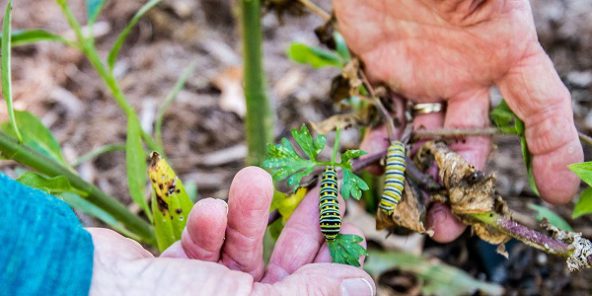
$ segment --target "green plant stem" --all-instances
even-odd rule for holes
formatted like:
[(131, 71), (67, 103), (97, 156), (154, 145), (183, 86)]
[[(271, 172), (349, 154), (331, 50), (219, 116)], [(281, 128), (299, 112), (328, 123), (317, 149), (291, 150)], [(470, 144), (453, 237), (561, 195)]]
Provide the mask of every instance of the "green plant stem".
[(248, 146), (247, 164), (261, 165), (265, 158), (267, 143), (271, 143), (273, 139), (273, 119), (265, 88), (265, 78), (262, 57), (262, 48), (261, 13), (260, 0), (240, 0), (242, 40), (243, 46), (243, 62), (244, 92), (246, 100), (247, 111), (246, 118), (246, 138)]
[(85, 154), (77, 159), (77, 160), (71, 165), (75, 167), (78, 166), (83, 163), (93, 159), (105, 153), (108, 153), (116, 151), (125, 151), (125, 144), (109, 144), (97, 148)]
[(162, 126), (165, 113), (179, 93), (183, 88), (186, 82), (189, 77), (194, 71), (197, 64), (194, 60), (190, 65), (186, 67), (186, 68), (178, 79), (174, 86), (168, 94), (161, 106), (156, 117), (155, 126), (155, 136), (158, 146), (164, 149), (164, 145), (162, 135)]
[(131, 232), (142, 238), (143, 241), (152, 244), (154, 239), (152, 227), (145, 221), (132, 213), (114, 197), (108, 195), (93, 185), (85, 181), (72, 171), (53, 160), (28, 147), (19, 144), (14, 140), (3, 133), (0, 133), (0, 150), (3, 156), (16, 161), (21, 164), (28, 166), (50, 177), (61, 176), (65, 176), (71, 184), (71, 185), (80, 190), (89, 193), (85, 199), (110, 214), (124, 225)]
[(4, 15), (2, 33), (2, 39), (1, 43), (2, 47), (1, 69), (2, 73), (2, 94), (6, 103), (7, 109), (9, 116), (11, 126), (19, 142), (22, 143), (23, 139), (17, 125), (13, 105), (11, 73), (11, 20), (13, 1), (9, 0), (6, 5), (6, 10)]
[[(79, 44), (80, 48), (111, 93), (119, 107), (123, 110), (128, 120), (139, 120), (134, 109), (128, 102), (115, 77), (112, 72), (108, 70), (97, 51), (92, 38), (88, 38), (84, 36), (81, 25), (76, 19), (71, 10), (65, 1), (60, 0), (58, 2), (68, 22), (69, 26), (73, 29)], [(162, 153), (162, 149), (149, 134), (142, 130), (142, 138), (147, 146), (152, 150)]]

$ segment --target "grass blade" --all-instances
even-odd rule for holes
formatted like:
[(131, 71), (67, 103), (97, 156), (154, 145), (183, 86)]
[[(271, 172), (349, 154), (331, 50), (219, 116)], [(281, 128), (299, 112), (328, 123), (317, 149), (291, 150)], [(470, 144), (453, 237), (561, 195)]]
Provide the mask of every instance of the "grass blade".
[[(44, 155), (57, 161), (61, 164), (67, 167), (69, 166), (65, 160), (62, 153), (60, 144), (55, 138), (51, 131), (46, 127), (43, 124), (35, 115), (26, 111), (14, 111), (16, 124), (21, 127), (20, 131), (22, 132), (22, 139), (21, 144), (25, 145), (39, 152)], [(12, 129), (9, 122), (4, 123), (0, 123), (0, 131), (3, 131), (14, 138), (17, 138)]]
[(158, 4), (162, 0), (150, 0), (141, 7), (136, 13), (131, 20), (120, 34), (115, 42), (108, 55), (107, 62), (110, 69), (113, 69), (116, 60), (120, 50), (127, 37), (133, 28), (139, 21), (145, 13)]
[(147, 168), (146, 161), (146, 155), (142, 143), (141, 135), (142, 131), (138, 120), (132, 114), (128, 120), (128, 124), (126, 146), (126, 163), (128, 184), (130, 195), (135, 203), (140, 206), (148, 217), (151, 222), (152, 220), (152, 216), (145, 198), (145, 188), (147, 180), (146, 172)]
[(14, 31), (11, 36), (12, 47), (26, 45), (43, 41), (58, 42), (65, 44), (70, 44), (70, 42), (66, 39), (60, 35), (41, 29), (28, 29), (22, 30)]
[(4, 16), (3, 23), (1, 46), (1, 71), (2, 93), (6, 103), (10, 121), (13, 130), (19, 142), (22, 143), (22, 137), (18, 129), (13, 108), (13, 102), (11, 84), (11, 14), (13, 2), (14, 1), (10, 0), (7, 3)]
[(178, 94), (184, 87), (187, 80), (191, 75), (194, 71), (196, 66), (196, 62), (194, 61), (188, 66), (187, 66), (178, 79), (174, 86), (168, 94), (158, 111), (155, 123), (155, 136), (157, 143), (158, 147), (163, 147), (162, 126), (164, 115)]
[(125, 151), (127, 147), (123, 144), (108, 144), (99, 147), (79, 157), (79, 158), (71, 165), (75, 167), (81, 165), (81, 164), (91, 160), (103, 154), (118, 151)]

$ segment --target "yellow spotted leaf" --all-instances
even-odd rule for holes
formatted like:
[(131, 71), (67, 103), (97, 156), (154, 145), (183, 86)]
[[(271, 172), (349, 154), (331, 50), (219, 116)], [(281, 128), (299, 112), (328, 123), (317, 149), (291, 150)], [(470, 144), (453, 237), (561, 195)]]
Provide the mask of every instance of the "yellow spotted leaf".
[(163, 251), (173, 243), (181, 238), (181, 235), (186, 223), (188, 216), (193, 204), (182, 183), (168, 163), (156, 152), (152, 152), (148, 173), (153, 190), (151, 207), (154, 218), (155, 233), (159, 250)]

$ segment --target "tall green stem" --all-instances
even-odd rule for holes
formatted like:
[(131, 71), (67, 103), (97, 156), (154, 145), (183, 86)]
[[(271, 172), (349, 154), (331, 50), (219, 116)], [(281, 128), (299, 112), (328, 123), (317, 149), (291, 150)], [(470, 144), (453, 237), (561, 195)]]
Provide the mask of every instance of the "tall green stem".
[(60, 176), (65, 176), (73, 187), (88, 193), (87, 200), (110, 214), (124, 225), (131, 232), (142, 238), (146, 242), (151, 243), (154, 238), (152, 228), (147, 222), (132, 213), (114, 197), (108, 195), (93, 185), (85, 181), (72, 171), (52, 159), (47, 157), (32, 149), (18, 143), (7, 135), (0, 133), (0, 150), (3, 156), (16, 161), (21, 164), (28, 166), (42, 173), (51, 177)]
[[(65, 1), (58, 1), (63, 12), (68, 22), (69, 26), (73, 29), (79, 44), (80, 48), (105, 84), (113, 96), (117, 104), (124, 112), (128, 120), (138, 120), (135, 112), (133, 108), (128, 102), (115, 77), (112, 71), (108, 70), (105, 64), (99, 55), (97, 51), (92, 38), (88, 38), (84, 36), (81, 25), (76, 19), (71, 10)], [(147, 146), (152, 150), (162, 152), (161, 148), (154, 140), (151, 136), (144, 131), (142, 131), (142, 138)]]
[(266, 95), (265, 82), (265, 78), (262, 59), (262, 48), (261, 13), (260, 0), (240, 0), (243, 53), (243, 60), (244, 92), (246, 100), (247, 111), (246, 120), (246, 138), (249, 152), (247, 158), (247, 163), (254, 165), (261, 165), (265, 157), (267, 143), (273, 142), (273, 119), (268, 99)]

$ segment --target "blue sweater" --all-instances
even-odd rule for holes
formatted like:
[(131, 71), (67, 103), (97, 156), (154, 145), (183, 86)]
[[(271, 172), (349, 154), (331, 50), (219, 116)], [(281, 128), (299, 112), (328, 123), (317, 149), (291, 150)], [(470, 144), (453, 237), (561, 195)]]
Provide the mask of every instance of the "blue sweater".
[(90, 234), (82, 228), (78, 219), (70, 207), (62, 201), (41, 191), (27, 187), (0, 174), (0, 295), (88, 295), (92, 274), (94, 248)]

